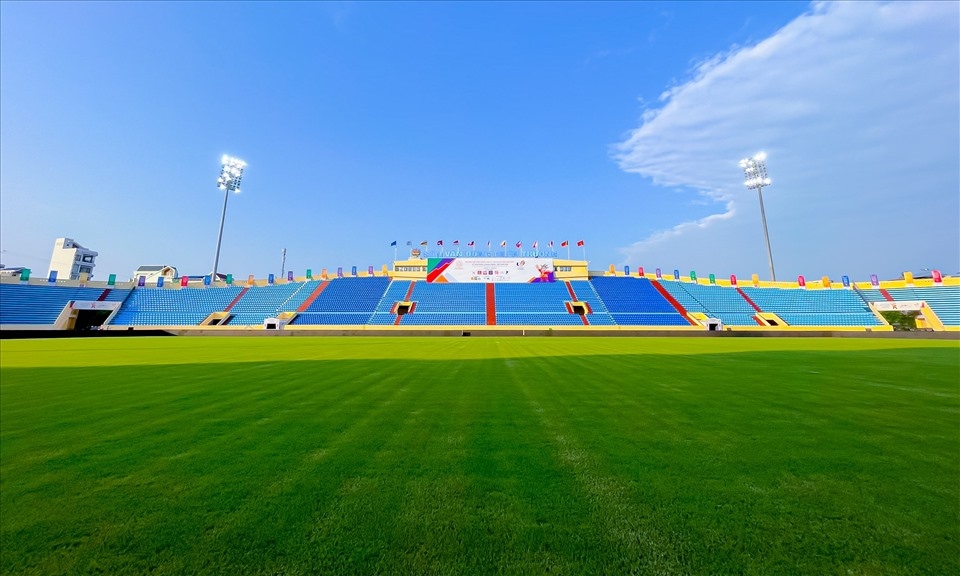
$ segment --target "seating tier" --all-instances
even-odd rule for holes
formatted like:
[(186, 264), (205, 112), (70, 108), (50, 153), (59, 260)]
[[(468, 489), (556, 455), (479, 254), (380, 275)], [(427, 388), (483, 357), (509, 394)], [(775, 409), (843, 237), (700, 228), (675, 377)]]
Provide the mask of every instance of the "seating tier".
[(735, 288), (674, 281), (660, 281), (663, 287), (689, 312), (699, 312), (721, 320), (725, 326), (741, 326), (758, 325), (752, 316), (757, 312), (739, 293)]
[(314, 290), (319, 285), (320, 281), (309, 281), (277, 285), (259, 286), (250, 287), (230, 311), (232, 315), (227, 325), (254, 325), (261, 324), (267, 317), (274, 317), (282, 311), (294, 311)]
[(135, 288), (110, 322), (111, 325), (131, 326), (138, 325), (197, 325), (213, 312), (223, 311), (240, 293), (241, 288), (237, 286), (226, 287), (188, 288)]
[(859, 295), (852, 290), (838, 289), (809, 290), (801, 289), (765, 288), (745, 287), (742, 291), (765, 312), (775, 313), (791, 326), (879, 326), (881, 322), (871, 311), (869, 307)]
[[(97, 301), (107, 289), (101, 288), (50, 285), (42, 286), (27, 284), (6, 284), (0, 284), (0, 324), (47, 325), (53, 325), (69, 301)], [(104, 301), (113, 302), (122, 302), (130, 293), (130, 289), (110, 289)]]
[(361, 325), (367, 323), (382, 300), (390, 282), (389, 277), (375, 277), (353, 278), (332, 279), (317, 298), (290, 323), (294, 325)]
[(604, 304), (614, 322), (619, 325), (638, 326), (689, 326), (690, 322), (676, 310), (673, 305), (660, 293), (648, 279), (633, 277), (594, 277), (590, 282), (599, 298)]

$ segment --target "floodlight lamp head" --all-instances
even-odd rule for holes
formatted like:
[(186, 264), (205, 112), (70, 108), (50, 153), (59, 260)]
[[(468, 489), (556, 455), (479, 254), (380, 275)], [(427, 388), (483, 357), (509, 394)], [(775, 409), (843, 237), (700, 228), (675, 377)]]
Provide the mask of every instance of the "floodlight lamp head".
[(246, 165), (244, 161), (238, 158), (232, 157), (228, 155), (223, 155), (221, 160), (222, 166), (228, 166), (242, 170)]
[(771, 180), (767, 176), (765, 161), (767, 155), (763, 152), (759, 152), (751, 158), (747, 158), (740, 161), (740, 167), (743, 169), (745, 178), (744, 184), (749, 189), (758, 189), (771, 184)]
[(240, 184), (246, 163), (240, 159), (224, 155), (222, 158), (222, 168), (217, 183), (219, 189), (231, 191), (238, 194), (240, 193)]

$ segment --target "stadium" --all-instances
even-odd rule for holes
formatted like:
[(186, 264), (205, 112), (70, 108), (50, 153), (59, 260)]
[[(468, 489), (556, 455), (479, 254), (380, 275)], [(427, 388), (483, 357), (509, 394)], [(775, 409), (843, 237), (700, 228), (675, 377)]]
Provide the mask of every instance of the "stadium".
[(941, 576), (960, 569), (960, 2), (201, 2), (87, 3), (0, 2), (0, 576), (61, 575), (748, 575)]
[[(426, 254), (413, 250), (412, 257), (379, 270), (340, 269), (283, 278), (135, 278), (132, 282), (9, 278), (0, 283), (0, 438), (3, 461), (0, 571), (4, 573), (476, 574), (954, 573), (958, 567), (958, 345), (960, 281), (952, 276), (893, 280), (772, 282), (642, 270), (587, 271), (588, 262), (524, 254)], [(895, 331), (888, 311), (912, 315), (912, 332)]]
[(147, 286), (146, 275), (129, 282), (117, 282), (114, 274), (105, 282), (30, 278), (30, 273), (0, 283), (0, 330), (122, 330), (159, 329), (179, 334), (198, 333), (212, 334), (282, 332), (288, 334), (427, 332), (481, 334), (489, 330), (499, 334), (539, 334), (545, 331), (604, 334), (655, 330), (682, 333), (707, 330), (744, 332), (832, 331), (887, 332), (894, 330), (882, 312), (912, 312), (918, 329), (935, 332), (960, 331), (960, 277), (943, 277), (936, 269), (929, 278), (916, 279), (908, 272), (899, 280), (856, 282), (844, 276), (839, 283), (826, 277), (814, 281), (778, 282), (760, 281), (756, 274), (745, 282), (736, 278), (698, 277), (696, 272), (663, 274), (659, 268), (653, 271), (610, 268), (602, 273), (588, 272), (586, 261), (553, 258), (539, 252), (510, 251), (498, 256), (476, 252), (439, 252), (432, 258), (412, 248), (415, 258), (394, 262), (390, 269), (320, 271), (316, 279), (310, 269), (304, 276), (260, 279), (250, 277), (238, 284), (231, 274), (214, 283), (210, 274), (200, 278), (156, 276)]

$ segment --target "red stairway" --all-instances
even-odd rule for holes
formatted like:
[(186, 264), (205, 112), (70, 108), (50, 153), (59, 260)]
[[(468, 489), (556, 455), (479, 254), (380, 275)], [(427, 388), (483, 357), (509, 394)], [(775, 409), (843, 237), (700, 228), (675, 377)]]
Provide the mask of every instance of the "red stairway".
[(689, 317), (685, 308), (663, 287), (659, 281), (655, 280), (650, 280), (651, 283), (658, 292), (672, 305), (689, 324), (694, 325), (698, 325)]
[(496, 314), (495, 291), (495, 286), (491, 283), (486, 283), (486, 325), (496, 325)]

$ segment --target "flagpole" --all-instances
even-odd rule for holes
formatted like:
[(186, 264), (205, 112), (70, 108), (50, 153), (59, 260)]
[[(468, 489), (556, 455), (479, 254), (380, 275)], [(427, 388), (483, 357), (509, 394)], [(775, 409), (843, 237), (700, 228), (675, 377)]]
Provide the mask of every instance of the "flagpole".
[(586, 261), (585, 252), (585, 243), (582, 247), (583, 253), (583, 260)]
[(570, 246), (568, 241), (567, 245), (568, 251), (568, 260), (572, 259), (571, 258), (570, 253)]

